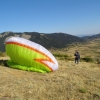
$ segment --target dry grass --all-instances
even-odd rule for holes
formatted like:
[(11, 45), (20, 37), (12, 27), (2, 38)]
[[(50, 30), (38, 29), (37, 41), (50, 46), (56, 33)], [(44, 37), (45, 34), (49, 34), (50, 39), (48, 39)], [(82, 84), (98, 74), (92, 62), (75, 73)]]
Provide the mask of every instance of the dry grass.
[(96, 39), (83, 44), (74, 44), (68, 47), (69, 48), (65, 48), (58, 50), (51, 50), (51, 52), (55, 53), (68, 55), (72, 57), (73, 58), (75, 57), (73, 56), (75, 52), (75, 50), (78, 50), (80, 53), (81, 54), (81, 58), (86, 57), (90, 57), (94, 59), (94, 60), (99, 59), (100, 61), (100, 38), (98, 39)]
[(14, 69), (9, 68), (4, 66), (0, 66), (0, 100), (100, 100), (100, 68), (97, 64), (81, 62), (77, 66), (73, 61), (69, 61), (67, 62), (64, 60), (58, 60), (59, 64), (59, 68), (57, 71), (49, 73), (43, 74), (42, 73), (30, 72)]
[[(2, 66), (0, 66), (0, 100), (100, 100), (100, 64), (92, 63), (81, 62), (77, 65), (78, 64), (74, 64), (74, 61), (60, 60), (57, 57), (59, 65), (59, 69), (57, 71), (49, 73), (44, 74), (40, 73), (24, 71), (15, 69), (12, 69), (8, 67)], [(74, 57), (73, 54), (76, 49), (81, 53), (81, 57), (89, 56), (93, 58), (97, 58), (96, 57), (100, 58), (100, 40), (95, 40), (83, 45), (80, 44), (75, 46), (75, 45), (68, 48), (66, 48), (59, 50), (51, 50), (52, 52), (53, 53), (69, 55), (73, 58)], [(0, 59), (10, 59), (4, 57)]]

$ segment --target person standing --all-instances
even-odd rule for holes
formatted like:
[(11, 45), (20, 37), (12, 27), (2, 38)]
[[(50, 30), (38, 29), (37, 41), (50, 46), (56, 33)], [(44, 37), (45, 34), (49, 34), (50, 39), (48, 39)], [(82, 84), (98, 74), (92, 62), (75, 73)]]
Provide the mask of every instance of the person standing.
[(80, 60), (80, 53), (76, 50), (74, 55), (75, 57), (75, 63), (77, 63), (78, 64)]

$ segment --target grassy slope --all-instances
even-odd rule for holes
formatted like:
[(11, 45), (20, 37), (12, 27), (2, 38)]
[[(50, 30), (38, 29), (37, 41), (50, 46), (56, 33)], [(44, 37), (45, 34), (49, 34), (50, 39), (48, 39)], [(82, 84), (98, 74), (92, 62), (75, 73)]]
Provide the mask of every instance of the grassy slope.
[(99, 66), (95, 64), (82, 62), (78, 65), (74, 64), (74, 62), (72, 61), (67, 61), (69, 62), (58, 60), (59, 64), (59, 70), (56, 71), (51, 73), (44, 74), (33, 72), (29, 72), (15, 69), (7, 68), (9, 67), (0, 66), (0, 100), (2, 100), (5, 98), (9, 100), (100, 100), (100, 68)]
[(59, 50), (51, 50), (51, 52), (55, 53), (68, 55), (72, 57), (73, 58), (75, 57), (73, 56), (75, 52), (75, 50), (78, 50), (80, 52), (82, 59), (83, 57), (87, 57), (87, 56), (94, 59), (94, 60), (99, 59), (100, 61), (100, 38), (98, 39), (96, 39), (92, 41), (86, 42), (88, 43), (80, 44), (74, 44), (67, 48), (66, 48)]
[[(74, 61), (58, 60), (59, 65), (59, 69), (56, 71), (51, 73), (43, 74), (34, 72), (30, 72), (14, 69), (9, 68), (4, 66), (0, 66), (0, 100), (100, 100), (100, 64), (82, 62), (81, 61), (79, 65), (75, 64), (74, 65)], [(94, 58), (96, 57), (100, 57), (99, 52), (100, 52), (99, 48), (100, 44), (99, 45), (99, 40), (95, 40), (98, 42), (93, 41), (87, 44), (82, 45), (64, 49), (55, 51), (51, 51), (54, 53), (56, 52), (63, 54), (67, 54), (73, 56), (74, 51), (77, 49), (80, 51), (82, 57), (83, 56), (90, 56)]]

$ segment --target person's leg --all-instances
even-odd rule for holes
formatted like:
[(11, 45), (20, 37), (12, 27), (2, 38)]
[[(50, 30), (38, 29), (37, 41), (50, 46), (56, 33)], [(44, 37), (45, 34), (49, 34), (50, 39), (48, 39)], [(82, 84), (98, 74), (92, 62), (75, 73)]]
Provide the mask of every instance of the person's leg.
[(77, 63), (77, 59), (75, 57), (75, 63)]
[(79, 59), (77, 59), (77, 64), (79, 64)]

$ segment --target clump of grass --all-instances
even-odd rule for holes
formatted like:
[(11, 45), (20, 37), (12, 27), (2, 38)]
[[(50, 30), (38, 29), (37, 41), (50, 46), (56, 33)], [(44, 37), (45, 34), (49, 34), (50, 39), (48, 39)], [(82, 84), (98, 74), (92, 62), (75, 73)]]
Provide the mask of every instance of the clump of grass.
[(87, 91), (87, 89), (85, 88), (80, 88), (79, 91), (81, 93), (86, 93)]

